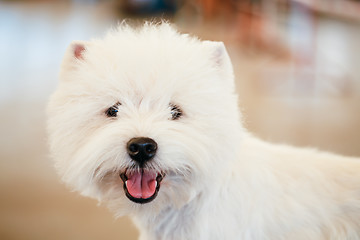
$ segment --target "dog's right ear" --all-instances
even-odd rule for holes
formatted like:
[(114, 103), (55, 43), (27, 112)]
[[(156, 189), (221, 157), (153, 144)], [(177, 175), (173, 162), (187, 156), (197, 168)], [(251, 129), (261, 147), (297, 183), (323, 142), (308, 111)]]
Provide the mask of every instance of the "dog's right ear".
[(76, 69), (76, 68), (81, 61), (86, 61), (86, 52), (89, 46), (89, 43), (84, 41), (73, 41), (68, 47), (64, 56), (62, 64), (62, 70), (71, 70)]

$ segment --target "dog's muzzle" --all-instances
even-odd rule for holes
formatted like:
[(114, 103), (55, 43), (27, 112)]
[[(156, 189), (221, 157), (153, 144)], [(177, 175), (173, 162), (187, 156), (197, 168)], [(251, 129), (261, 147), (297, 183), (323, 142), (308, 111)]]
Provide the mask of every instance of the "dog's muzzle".
[(123, 187), (126, 195), (130, 200), (136, 203), (141, 203), (141, 204), (150, 202), (155, 199), (157, 195), (160, 188), (160, 184), (165, 174), (162, 172), (158, 172), (155, 170), (146, 168), (145, 166), (147, 162), (153, 159), (156, 154), (158, 148), (157, 144), (153, 139), (149, 138), (141, 137), (136, 138), (132, 138), (127, 144), (126, 148), (130, 158), (138, 164), (138, 168), (132, 168), (134, 169), (127, 168), (124, 172), (120, 173), (120, 177), (124, 183)]

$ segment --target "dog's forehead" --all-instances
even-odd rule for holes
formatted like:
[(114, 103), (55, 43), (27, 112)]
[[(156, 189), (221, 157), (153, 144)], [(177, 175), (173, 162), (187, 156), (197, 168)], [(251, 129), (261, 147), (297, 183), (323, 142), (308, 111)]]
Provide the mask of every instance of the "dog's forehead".
[(108, 59), (110, 61), (116, 66), (115, 68), (119, 73), (130, 77), (136, 80), (150, 83), (151, 84), (158, 82), (163, 78), (165, 78), (169, 81), (179, 75), (187, 74), (193, 70), (196, 65), (201, 65), (202, 62), (206, 61), (206, 57), (202, 53), (199, 45), (191, 45), (184, 47), (180, 47), (175, 43), (171, 44), (167, 44), (167, 46), (162, 45), (161, 42), (151, 44), (139, 42), (140, 43), (121, 46), (114, 47), (111, 52)]
[[(141, 42), (136, 42), (133, 44), (111, 46), (105, 42), (93, 51), (89, 50), (89, 64), (95, 67), (89, 70), (98, 76), (94, 82), (95, 85), (104, 83), (104, 81), (111, 82), (111, 84), (106, 84), (107, 88), (129, 95), (144, 97), (154, 95), (157, 97), (162, 94), (166, 95), (181, 91), (194, 85), (199, 83), (203, 78), (198, 76), (199, 72), (199, 68), (204, 68), (206, 57), (202, 55), (200, 45), (191, 45), (181, 49), (174, 43), (164, 46), (159, 42), (150, 44)], [(205, 76), (206, 71), (200, 71)], [(101, 52), (103, 57), (98, 57)]]

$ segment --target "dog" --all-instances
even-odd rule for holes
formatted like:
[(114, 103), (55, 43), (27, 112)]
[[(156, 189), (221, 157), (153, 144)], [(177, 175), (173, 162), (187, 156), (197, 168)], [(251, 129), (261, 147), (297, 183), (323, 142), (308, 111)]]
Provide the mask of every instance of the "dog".
[(128, 214), (140, 230), (140, 240), (167, 240), (186, 239), (207, 240), (211, 239), (272, 240), (350, 240), (360, 239), (360, 162), (358, 158), (345, 157), (310, 149), (302, 149), (284, 145), (271, 144), (256, 138), (244, 128), (235, 93), (233, 67), (223, 42), (202, 41), (195, 37), (180, 33), (167, 23), (154, 24), (146, 23), (143, 27), (134, 28), (124, 24), (109, 31), (105, 37), (86, 42), (78, 41), (72, 42), (67, 50), (61, 67), (59, 84), (48, 105), (48, 127), (50, 151), (58, 173), (66, 184), (83, 195), (94, 198), (108, 206), (116, 217)]

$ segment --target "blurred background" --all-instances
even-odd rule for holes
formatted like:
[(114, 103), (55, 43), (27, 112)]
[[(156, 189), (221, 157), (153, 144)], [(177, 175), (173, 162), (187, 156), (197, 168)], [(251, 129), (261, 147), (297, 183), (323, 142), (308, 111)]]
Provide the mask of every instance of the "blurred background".
[(176, 24), (181, 31), (197, 35), (204, 39), (224, 41), (234, 65), (240, 107), (243, 112), (246, 127), (256, 135), (272, 142), (287, 143), (299, 146), (309, 146), (345, 155), (360, 156), (360, 1), (350, 0), (191, 0), (82, 0), (64, 1), (57, 0), (22, 1), (0, 0), (0, 176), (0, 240), (31, 239), (38, 240), (91, 239), (137, 239), (137, 232), (128, 218), (114, 219), (109, 211), (92, 200), (71, 192), (59, 182), (47, 153), (44, 111), (48, 97), (55, 90), (60, 62), (67, 45), (73, 40), (86, 40), (103, 35), (109, 27), (115, 26), (125, 18), (140, 24), (145, 19), (165, 18)]

